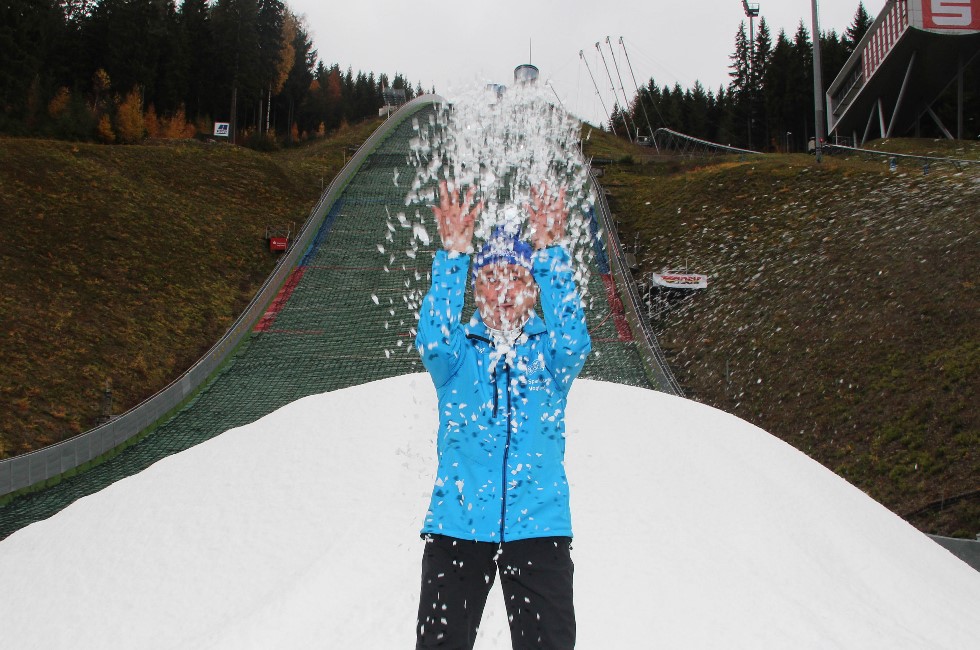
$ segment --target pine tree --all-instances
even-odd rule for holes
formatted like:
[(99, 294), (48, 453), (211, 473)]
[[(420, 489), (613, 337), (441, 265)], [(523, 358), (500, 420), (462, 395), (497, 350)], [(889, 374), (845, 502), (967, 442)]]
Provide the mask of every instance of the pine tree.
[(871, 17), (866, 10), (862, 2), (860, 2), (854, 16), (851, 24), (845, 32), (843, 39), (844, 48), (849, 57), (855, 51), (858, 44), (870, 28), (873, 21)]
[(335, 128), (339, 126), (344, 117), (344, 111), (343, 107), (345, 99), (346, 89), (346, 85), (345, 80), (349, 78), (350, 74), (350, 68), (346, 77), (340, 73), (339, 65), (335, 64), (331, 68), (326, 80), (326, 88), (325, 88), (329, 111), (327, 115), (327, 123), (329, 128)]
[(755, 39), (755, 43), (750, 54), (751, 65), (750, 68), (750, 80), (752, 88), (761, 92), (763, 90), (772, 51), (772, 41), (770, 32), (765, 18), (761, 18)]
[(630, 105), (631, 116), (641, 135), (652, 138), (656, 130), (666, 126), (660, 112), (660, 90), (653, 77), (643, 87), (639, 88), (637, 93)]
[(812, 59), (813, 55), (812, 42), (810, 38), (810, 34), (802, 20), (798, 23), (798, 28), (794, 36), (793, 43), (794, 48), (799, 64), (810, 74), (812, 80)]
[(720, 86), (715, 97), (715, 117), (712, 121), (715, 128), (715, 132), (713, 136), (712, 141), (728, 145), (733, 145), (737, 140), (733, 117), (733, 105), (731, 95), (726, 90), (724, 86)]
[(734, 131), (740, 135), (734, 138), (738, 146), (749, 146), (751, 129), (750, 120), (752, 106), (751, 87), (751, 75), (750, 46), (744, 21), (741, 21), (735, 40), (735, 52), (730, 57), (731, 61), (729, 74), (730, 78), (728, 89), (730, 99), (733, 122), (736, 126)]
[(27, 118), (29, 98), (33, 81), (41, 75), (48, 76), (53, 53), (66, 30), (66, 25), (56, 0), (19, 0), (15, 2), (0, 3), (0, 51), (4, 63), (0, 66), (0, 126), (8, 118), (22, 119)]
[(731, 80), (728, 87), (730, 93), (737, 97), (743, 95), (750, 86), (750, 49), (744, 21), (742, 21), (736, 36), (734, 54), (730, 56), (731, 62), (729, 76)]
[(181, 46), (179, 17), (173, 0), (153, 0), (153, 20), (155, 24), (152, 37), (157, 41), (153, 72), (154, 84), (150, 98), (163, 115), (172, 115), (184, 102), (188, 87), (190, 65), (186, 59), (186, 54)]
[(404, 74), (396, 72), (391, 81), (391, 87), (394, 89), (401, 89), (405, 91), (406, 101), (410, 101), (415, 95), (415, 90)]
[(707, 139), (708, 135), (708, 96), (700, 82), (696, 80), (694, 87), (685, 94), (685, 113), (687, 124), (687, 133), (699, 138)]
[(324, 87), (328, 73), (322, 61), (318, 63), (308, 88), (303, 91), (302, 98), (297, 107), (296, 120), (300, 133), (309, 136), (318, 132), (325, 113), (326, 103), (326, 93)]
[[(121, 88), (141, 87), (149, 99), (161, 106), (158, 95), (162, 88), (161, 75), (172, 68), (172, 56), (168, 51), (172, 46), (170, 39), (171, 30), (168, 21), (172, 14), (173, 4), (168, 0), (102, 0), (95, 7), (90, 17), (81, 23), (86, 53), (93, 70), (97, 67), (104, 67), (117, 86)], [(90, 75), (90, 71), (85, 74), (86, 79)]]
[(215, 79), (219, 73), (215, 67), (212, 29), (208, 0), (183, 0), (178, 15), (178, 41), (182, 54), (182, 60), (186, 66), (186, 84), (183, 96), (183, 103), (189, 116), (193, 119), (213, 116), (217, 108), (213, 91)]
[(211, 20), (214, 37), (214, 58), (220, 74), (215, 77), (214, 84), (219, 97), (224, 100), (227, 111), (218, 109), (216, 117), (228, 115), (234, 131), (239, 131), (246, 123), (245, 118), (248, 114), (248, 107), (255, 106), (261, 96), (267, 77), (263, 77), (259, 46), (258, 21), (258, 5), (256, 0), (218, 0), (211, 8)]
[(675, 82), (674, 88), (671, 88), (665, 85), (662, 91), (661, 110), (665, 120), (668, 124), (675, 125), (670, 128), (681, 131), (685, 129), (683, 111), (683, 98), (684, 92), (680, 84)]
[(268, 113), (271, 108), (272, 94), (280, 91), (293, 61), (292, 56), (287, 50), (291, 43), (286, 44), (285, 23), (285, 8), (282, 0), (258, 0), (258, 7), (256, 27), (258, 44), (259, 68), (260, 79), (256, 80), (261, 90), (257, 114), (257, 126), (260, 133), (265, 131), (269, 124), (270, 119)]
[(353, 118), (355, 111), (356, 95), (355, 91), (356, 87), (356, 77), (353, 73), (352, 68), (348, 67), (345, 73), (341, 77), (341, 98), (340, 102), (341, 124), (349, 123)]
[(794, 134), (794, 147), (798, 150), (803, 150), (810, 137), (814, 135), (813, 66), (813, 51), (809, 33), (801, 19), (793, 40), (793, 61), (787, 86), (787, 92), (790, 97), (791, 107), (790, 112), (795, 118), (790, 129)]
[(713, 91), (709, 89), (706, 95), (706, 113), (707, 129), (705, 139), (714, 142), (718, 142), (718, 131), (717, 127), (719, 118), (718, 109), (718, 104), (717, 99)]
[(793, 46), (786, 36), (785, 31), (780, 30), (769, 61), (764, 82), (765, 94), (765, 109), (769, 130), (769, 139), (770, 147), (775, 140), (776, 150), (785, 150), (787, 143), (787, 133), (792, 131), (793, 112), (794, 108), (793, 99), (789, 92), (794, 65)]
[(829, 87), (838, 74), (849, 57), (844, 43), (834, 29), (829, 32), (821, 34), (821, 54), (822, 74), (824, 82), (824, 90)]
[(751, 61), (749, 98), (750, 104), (750, 135), (749, 144), (750, 148), (759, 147), (764, 151), (768, 148), (772, 138), (769, 128), (769, 118), (766, 108), (766, 84), (772, 51), (772, 44), (770, 32), (766, 21), (763, 17), (760, 21), (755, 43), (750, 56)]
[(649, 102), (648, 107), (648, 114), (653, 121), (654, 131), (658, 128), (668, 128), (671, 126), (662, 115), (660, 108), (663, 102), (663, 95), (660, 88), (656, 83), (652, 77), (646, 87), (645, 100)]

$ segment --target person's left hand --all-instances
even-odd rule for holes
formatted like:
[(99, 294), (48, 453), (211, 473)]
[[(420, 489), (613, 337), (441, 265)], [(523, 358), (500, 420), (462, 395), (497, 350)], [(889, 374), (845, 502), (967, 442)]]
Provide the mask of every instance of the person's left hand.
[(542, 181), (539, 188), (531, 187), (531, 202), (527, 205), (529, 222), (531, 227), (530, 238), (535, 249), (539, 250), (559, 242), (564, 238), (567, 222), (568, 210), (565, 204), (566, 189), (563, 185), (559, 190), (557, 196), (551, 193), (547, 184)]

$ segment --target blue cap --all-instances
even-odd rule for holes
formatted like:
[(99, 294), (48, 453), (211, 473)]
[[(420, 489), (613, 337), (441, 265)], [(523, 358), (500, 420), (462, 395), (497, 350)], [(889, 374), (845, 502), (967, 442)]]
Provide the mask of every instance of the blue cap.
[(474, 280), (479, 269), (486, 265), (501, 262), (517, 265), (531, 271), (533, 250), (530, 244), (522, 240), (515, 234), (508, 234), (502, 226), (497, 226), (492, 232), (490, 237), (478, 253), (474, 257), (472, 265), (472, 272)]

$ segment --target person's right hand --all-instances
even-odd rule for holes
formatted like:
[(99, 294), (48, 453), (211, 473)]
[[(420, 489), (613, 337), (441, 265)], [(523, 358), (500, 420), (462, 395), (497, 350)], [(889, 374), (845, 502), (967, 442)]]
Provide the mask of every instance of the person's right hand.
[(447, 181), (443, 180), (439, 184), (440, 201), (438, 206), (431, 206), (437, 222), (439, 233), (444, 249), (451, 252), (466, 253), (472, 251), (472, 241), (476, 219), (483, 210), (483, 200), (471, 207), (475, 196), (476, 188), (472, 186), (467, 192), (465, 196), (461, 201), (458, 190), (449, 190)]

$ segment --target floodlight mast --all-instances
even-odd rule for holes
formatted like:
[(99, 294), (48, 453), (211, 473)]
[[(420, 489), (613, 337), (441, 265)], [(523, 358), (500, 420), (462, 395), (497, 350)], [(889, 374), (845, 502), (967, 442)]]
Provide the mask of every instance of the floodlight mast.
[(545, 82), (547, 86), (551, 87), (556, 98), (562, 110), (562, 111), (566, 111), (564, 105), (561, 99), (553, 85), (551, 84), (550, 79)]
[[(611, 87), (614, 101), (613, 115), (611, 119), (611, 123), (615, 119), (616, 111), (618, 104), (618, 100), (615, 89), (614, 83), (603, 53), (600, 46), (600, 42), (596, 41), (595, 46), (603, 61)], [(633, 139), (630, 133), (629, 127), (625, 117), (625, 111), (623, 111), (624, 127), (627, 133), (627, 139), (632, 143)]]
[(606, 108), (600, 92), (587, 61), (584, 56), (584, 51), (580, 49), (580, 59), (585, 63), (587, 70), (595, 88), (597, 97), (598, 97), (612, 129), (612, 130), (615, 135), (615, 127), (608, 111)]
[[(754, 31), (754, 19), (760, 15), (760, 8), (758, 3), (748, 3), (747, 0), (742, 0), (743, 8), (746, 16), (750, 21), (749, 50), (748, 62), (749, 82), (750, 87), (754, 73), (753, 67), (755, 42)], [(749, 148), (752, 148), (752, 122), (754, 118), (750, 102), (748, 128)]]
[[(619, 42), (623, 49), (623, 52), (627, 62), (634, 85), (639, 103), (647, 123), (651, 141), (659, 154), (659, 147), (656, 141), (655, 133), (649, 120), (636, 78), (632, 68), (631, 62), (628, 55), (623, 37), (619, 36)], [(664, 126), (668, 126), (660, 113), (651, 93), (651, 102), (659, 115)]]
[(811, 0), (812, 18), (812, 27), (813, 55), (812, 59), (814, 76), (815, 133), (815, 160), (819, 163), (822, 159), (822, 151), (825, 134), (825, 116), (823, 90), (820, 36), (817, 0)]
[(629, 100), (626, 94), (617, 60), (611, 44), (610, 38), (607, 34), (606, 40), (617, 74), (617, 78), (620, 84), (620, 90), (623, 96), (624, 102), (624, 107), (623, 111), (624, 115), (624, 121), (629, 120), (633, 125), (633, 131), (637, 137), (634, 141), (639, 141), (639, 130), (629, 110)]
[[(750, 20), (750, 34), (749, 38), (750, 54), (754, 54), (754, 18), (758, 17), (760, 13), (760, 7), (758, 3), (748, 3), (747, 0), (742, 0), (743, 7), (745, 14)], [(751, 56), (750, 58), (750, 67), (751, 65)]]

